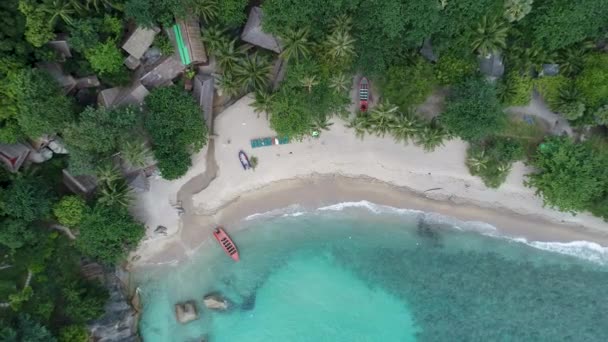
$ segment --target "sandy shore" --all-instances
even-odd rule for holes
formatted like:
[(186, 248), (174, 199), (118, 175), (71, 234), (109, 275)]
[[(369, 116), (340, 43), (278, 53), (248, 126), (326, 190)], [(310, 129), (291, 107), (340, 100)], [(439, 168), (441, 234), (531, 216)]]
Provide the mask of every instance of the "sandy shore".
[[(263, 115), (258, 117), (249, 106), (251, 99), (245, 97), (218, 116), (214, 122), (213, 167), (199, 165), (211, 161), (209, 157), (197, 159), (190, 173), (170, 186), (162, 182), (157, 194), (153, 188), (145, 197), (148, 201), (167, 202), (167, 197), (181, 200), (186, 212), (180, 219), (169, 205), (155, 211), (153, 215), (140, 214), (149, 227), (146, 239), (131, 259), (135, 265), (173, 262), (191, 255), (204, 240), (208, 239), (214, 225), (221, 224), (229, 228), (246, 216), (296, 204), (312, 208), (340, 202), (365, 200), (379, 204), (438, 213), (467, 221), (480, 221), (492, 224), (503, 234), (524, 237), (529, 240), (569, 242), (582, 239), (608, 245), (608, 223), (587, 214), (572, 215), (544, 207), (540, 198), (530, 189), (522, 185), (526, 174), (532, 171), (521, 163), (516, 163), (506, 182), (498, 189), (489, 189), (477, 178), (470, 175), (464, 163), (468, 144), (456, 138), (430, 154), (412, 145), (397, 144), (389, 137), (368, 136), (363, 140), (357, 139), (341, 120), (335, 120), (330, 131), (322, 133), (321, 137), (283, 145), (251, 149), (249, 139), (275, 135)], [(254, 171), (243, 171), (236, 155), (240, 149), (259, 158), (259, 167)], [(159, 236), (153, 232), (160, 218), (168, 230), (167, 236)], [(213, 178), (204, 173), (213, 168)]]

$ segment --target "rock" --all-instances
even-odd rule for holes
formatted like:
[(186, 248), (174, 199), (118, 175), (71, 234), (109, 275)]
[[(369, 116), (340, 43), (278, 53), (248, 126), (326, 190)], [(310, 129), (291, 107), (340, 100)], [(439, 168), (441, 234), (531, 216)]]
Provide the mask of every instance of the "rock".
[(243, 310), (249, 311), (254, 309), (255, 306), (256, 294), (254, 293), (244, 298), (241, 308)]
[(188, 301), (183, 303), (179, 303), (175, 305), (176, 318), (180, 323), (185, 324), (194, 320), (198, 319), (198, 315), (194, 301)]
[(230, 307), (229, 306), (228, 300), (216, 293), (211, 293), (213, 294), (209, 294), (204, 297), (203, 301), (206, 307), (213, 310), (226, 310)]

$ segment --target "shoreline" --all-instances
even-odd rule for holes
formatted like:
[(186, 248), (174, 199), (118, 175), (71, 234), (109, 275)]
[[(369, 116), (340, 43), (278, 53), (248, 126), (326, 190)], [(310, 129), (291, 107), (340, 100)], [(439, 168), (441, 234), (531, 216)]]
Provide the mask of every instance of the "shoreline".
[(236, 227), (242, 227), (243, 220), (252, 215), (262, 214), (296, 205), (308, 211), (339, 203), (366, 201), (376, 204), (401, 209), (417, 210), (426, 213), (434, 213), (465, 222), (479, 222), (489, 224), (496, 228), (497, 235), (509, 238), (523, 238), (530, 242), (535, 241), (564, 243), (578, 241), (592, 242), (604, 246), (608, 246), (608, 233), (592, 229), (579, 225), (553, 221), (535, 214), (521, 214), (502, 208), (478, 206), (462, 198), (431, 198), (406, 187), (401, 187), (367, 176), (354, 177), (336, 174), (313, 174), (307, 177), (301, 177), (276, 181), (242, 195), (228, 202), (206, 215), (194, 216), (174, 235), (161, 244), (156, 245), (155, 251), (147, 261), (141, 260), (133, 265), (137, 269), (157, 266), (178, 265), (197, 252), (206, 240), (210, 239), (213, 226), (220, 223), (234, 233)]
[[(541, 198), (523, 184), (527, 174), (534, 171), (519, 161), (514, 164), (511, 172), (499, 189), (487, 188), (479, 178), (470, 175), (465, 163), (468, 144), (458, 139), (451, 140), (430, 153), (416, 146), (395, 143), (390, 137), (366, 136), (364, 141), (358, 139), (342, 120), (336, 118), (330, 131), (324, 131), (319, 138), (260, 148), (250, 148), (250, 139), (275, 135), (266, 118), (256, 115), (250, 105), (252, 98), (244, 97), (214, 118), (214, 140), (193, 159), (193, 166), (187, 175), (175, 181), (153, 180), (148, 193), (143, 194), (138, 217), (148, 226), (145, 239), (131, 256), (129, 265), (136, 268), (145, 265), (177, 263), (196, 252), (204, 241), (210, 238), (212, 229), (219, 224), (227, 227), (228, 231), (244, 218), (255, 213), (262, 213), (298, 204), (309, 210), (341, 202), (367, 201), (391, 207), (433, 212), (463, 221), (480, 221), (496, 227), (499, 233), (512, 237), (523, 237), (528, 240), (550, 242), (586, 241), (608, 246), (608, 223), (587, 213), (575, 215), (544, 207)], [(237, 157), (241, 149), (260, 160), (256, 170), (243, 170)], [(185, 214), (178, 217), (174, 204), (177, 200), (184, 207)], [(155, 229), (160, 225), (166, 227), (165, 234), (158, 234)]]

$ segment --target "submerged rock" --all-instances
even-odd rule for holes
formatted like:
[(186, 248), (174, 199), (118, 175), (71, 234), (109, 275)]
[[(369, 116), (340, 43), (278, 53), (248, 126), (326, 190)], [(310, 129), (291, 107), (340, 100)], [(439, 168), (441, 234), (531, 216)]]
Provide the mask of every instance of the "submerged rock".
[(243, 302), (241, 306), (241, 309), (247, 311), (253, 310), (255, 306), (256, 296), (256, 294), (254, 293), (244, 298)]
[(210, 293), (204, 297), (203, 301), (206, 307), (213, 310), (219, 310), (223, 311), (228, 309), (230, 305), (229, 304), (228, 300), (219, 294), (217, 293)]
[(185, 324), (199, 318), (195, 303), (193, 300), (182, 303), (179, 303), (175, 305), (176, 318), (180, 323)]

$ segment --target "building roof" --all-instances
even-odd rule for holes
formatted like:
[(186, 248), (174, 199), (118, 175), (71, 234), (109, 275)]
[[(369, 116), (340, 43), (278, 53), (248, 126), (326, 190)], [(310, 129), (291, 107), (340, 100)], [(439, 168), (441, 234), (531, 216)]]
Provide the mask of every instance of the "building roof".
[(559, 74), (559, 65), (557, 64), (543, 64), (542, 67), (542, 76), (555, 76)]
[(214, 79), (212, 76), (204, 75), (197, 75), (193, 81), (194, 85), (193, 90), (193, 94), (196, 100), (201, 108), (203, 112), (203, 118), (210, 132), (212, 128), (213, 118), (214, 85)]
[(493, 53), (486, 57), (479, 57), (479, 64), (480, 70), (483, 74), (492, 79), (500, 78), (504, 73), (504, 66), (502, 56), (498, 53)]
[(97, 87), (101, 84), (97, 76), (93, 75), (94, 76), (89, 76), (80, 78), (76, 80), (76, 88), (79, 89)]
[(199, 20), (193, 16), (186, 19), (178, 21), (173, 30), (177, 47), (176, 51), (179, 53), (182, 63), (186, 65), (193, 64), (207, 63), (207, 55), (201, 37)]
[(272, 89), (274, 90), (278, 89), (278, 88), (280, 84), (283, 80), (286, 74), (287, 67), (287, 63), (281, 58), (277, 58), (277, 59), (274, 64), (272, 72)]
[(438, 58), (436, 54), (433, 52), (433, 48), (431, 44), (431, 40), (429, 39), (425, 39), (423, 45), (420, 50), (420, 54), (429, 61), (434, 62), (436, 62)]
[(153, 88), (170, 83), (174, 79), (185, 70), (185, 66), (181, 62), (177, 56), (173, 55), (161, 59), (156, 63), (150, 67), (146, 68), (149, 69), (141, 76), (140, 80), (143, 85), (149, 88)]
[(37, 64), (38, 68), (46, 71), (62, 88), (66, 94), (73, 90), (76, 85), (76, 81), (73, 76), (68, 74), (64, 73), (62, 66), (58, 63), (52, 62), (42, 62)]
[(118, 87), (111, 88), (102, 90), (99, 94), (98, 99), (98, 104), (107, 108), (110, 108), (128, 105), (137, 105), (142, 104), (145, 98), (149, 93), (146, 87), (138, 82), (136, 82), (129, 87), (124, 88)]
[(263, 14), (261, 7), (252, 7), (248, 20), (241, 35), (241, 39), (244, 41), (263, 48), (279, 53), (282, 51), (282, 46), (279, 40), (274, 36), (263, 31), (261, 26)]
[(145, 171), (140, 170), (126, 176), (127, 183), (128, 183), (130, 187), (139, 192), (149, 191), (150, 185), (149, 181), (146, 176), (144, 172)]
[(71, 52), (70, 47), (67, 40), (65, 39), (57, 39), (47, 43), (48, 46), (54, 50), (61, 56), (64, 61), (65, 59), (66, 58), (71, 58), (72, 56)]
[(31, 151), (29, 147), (21, 143), (15, 144), (0, 144), (0, 159), (5, 167), (11, 172), (18, 172), (22, 165), (28, 157)]
[(152, 45), (156, 34), (160, 31), (157, 27), (152, 29), (142, 27), (138, 27), (129, 37), (122, 47), (125, 51), (135, 58), (140, 59), (148, 48)]

